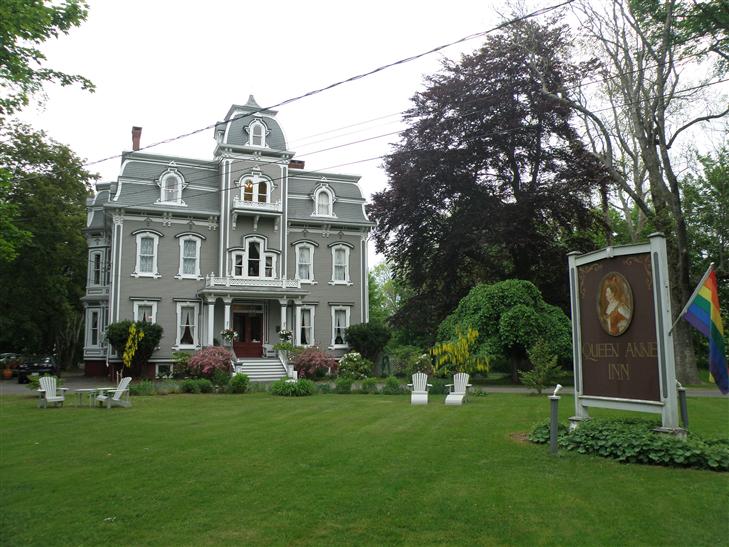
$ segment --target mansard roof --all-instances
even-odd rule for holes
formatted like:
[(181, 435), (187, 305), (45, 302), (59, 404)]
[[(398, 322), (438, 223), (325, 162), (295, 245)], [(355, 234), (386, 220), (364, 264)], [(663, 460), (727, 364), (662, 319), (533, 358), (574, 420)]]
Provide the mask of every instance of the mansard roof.
[(229, 110), (223, 122), (216, 124), (215, 133), (223, 132), (221, 145), (248, 146), (248, 127), (254, 120), (258, 120), (266, 126), (266, 148), (277, 151), (283, 152), (287, 151), (286, 139), (283, 131), (275, 117), (278, 111), (261, 108), (251, 94), (246, 104), (242, 105), (232, 105)]

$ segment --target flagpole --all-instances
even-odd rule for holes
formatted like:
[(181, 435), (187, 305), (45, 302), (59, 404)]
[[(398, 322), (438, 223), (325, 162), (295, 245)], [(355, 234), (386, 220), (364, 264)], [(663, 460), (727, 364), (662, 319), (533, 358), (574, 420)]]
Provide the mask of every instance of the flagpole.
[(691, 296), (686, 303), (682, 310), (678, 315), (676, 319), (673, 324), (669, 330), (670, 334), (678, 322), (683, 316), (688, 308), (711, 273), (714, 267), (714, 263), (711, 262), (706, 272), (698, 284)]

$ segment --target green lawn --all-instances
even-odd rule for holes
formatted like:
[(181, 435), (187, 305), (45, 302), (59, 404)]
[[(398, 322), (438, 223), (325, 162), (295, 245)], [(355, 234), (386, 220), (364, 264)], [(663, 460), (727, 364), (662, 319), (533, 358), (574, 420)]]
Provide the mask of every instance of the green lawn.
[[(278, 398), (262, 393), (243, 395), (177, 395), (133, 398), (132, 409), (66, 408), (38, 410), (32, 397), (6, 396), (0, 400), (1, 545), (152, 545), (263, 544), (268, 545), (381, 544), (726, 545), (729, 514), (729, 474), (620, 464), (613, 461), (567, 453), (551, 458), (546, 448), (511, 438), (548, 414), (547, 398), (503, 394), (475, 397), (464, 407), (444, 407), (441, 397), (432, 397), (428, 407), (411, 407), (405, 396), (320, 395), (301, 399)], [(693, 399), (688, 399), (693, 430), (705, 436), (727, 436), (729, 399)], [(560, 408), (565, 419), (572, 413), (572, 398), (564, 397)]]

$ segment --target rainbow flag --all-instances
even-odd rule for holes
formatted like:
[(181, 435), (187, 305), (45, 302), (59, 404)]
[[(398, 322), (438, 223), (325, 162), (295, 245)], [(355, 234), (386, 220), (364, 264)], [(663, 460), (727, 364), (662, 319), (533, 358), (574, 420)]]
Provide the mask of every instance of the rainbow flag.
[(710, 351), (709, 360), (709, 370), (721, 392), (725, 394), (729, 394), (729, 371), (727, 367), (726, 351), (718, 295), (718, 288), (716, 276), (712, 263), (696, 290), (684, 309), (683, 316), (688, 322), (708, 338)]

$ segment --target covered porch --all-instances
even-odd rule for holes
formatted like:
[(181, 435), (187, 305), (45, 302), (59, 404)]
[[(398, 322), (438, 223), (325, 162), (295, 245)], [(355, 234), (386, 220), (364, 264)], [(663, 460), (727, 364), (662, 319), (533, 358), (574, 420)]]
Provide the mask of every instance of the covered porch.
[(273, 345), (279, 342), (278, 332), (283, 329), (293, 330), (295, 307), (300, 304), (307, 291), (300, 288), (298, 281), (278, 281), (278, 286), (233, 285), (229, 283), (230, 278), (220, 278), (220, 284), (209, 283), (198, 293), (203, 301), (203, 346), (222, 345), (229, 344), (220, 336), (223, 330), (232, 329), (238, 336), (232, 343), (232, 349), (238, 359), (276, 358), (277, 354), (273, 349)]

